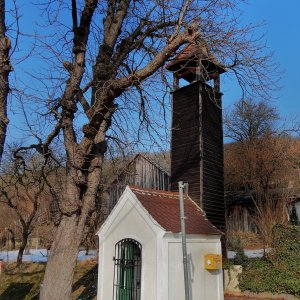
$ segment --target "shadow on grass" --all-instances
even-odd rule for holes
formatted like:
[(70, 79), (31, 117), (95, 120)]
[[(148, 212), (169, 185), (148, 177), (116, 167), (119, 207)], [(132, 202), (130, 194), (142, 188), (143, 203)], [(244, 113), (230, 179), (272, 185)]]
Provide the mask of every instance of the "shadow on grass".
[(81, 287), (83, 286), (84, 288), (80, 295), (79, 295), (78, 299), (93, 299), (97, 294), (97, 275), (98, 265), (95, 265), (83, 276), (77, 281), (74, 283), (73, 287), (73, 291), (75, 291)]
[(30, 283), (11, 283), (5, 291), (0, 295), (0, 299), (3, 300), (13, 300), (11, 299), (18, 300), (23, 300), (30, 292), (34, 284)]

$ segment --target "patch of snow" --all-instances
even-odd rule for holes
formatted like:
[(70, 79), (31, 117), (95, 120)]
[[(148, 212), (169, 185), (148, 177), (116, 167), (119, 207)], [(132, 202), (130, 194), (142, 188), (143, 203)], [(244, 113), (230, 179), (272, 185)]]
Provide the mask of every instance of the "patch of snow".
[[(263, 249), (256, 249), (254, 250), (246, 250), (244, 251), (247, 257), (252, 258), (259, 258), (263, 257), (264, 251)], [(233, 259), (235, 256), (236, 252), (234, 251), (227, 251), (227, 256), (229, 259)], [(270, 250), (271, 249), (266, 249), (266, 252), (269, 252)]]
[(77, 258), (78, 261), (81, 261), (93, 258), (95, 258), (97, 254), (97, 251), (95, 250), (89, 250), (88, 255), (84, 254), (87, 252), (85, 251), (79, 251)]
[[(26, 262), (47, 262), (48, 256), (47, 250), (45, 249), (30, 249), (28, 254), (24, 254), (23, 257), (23, 261)], [(12, 250), (14, 251), (0, 251), (0, 259), (3, 259), (3, 261), (8, 262), (13, 262), (17, 260), (18, 251), (16, 250)], [(79, 251), (77, 258), (78, 261), (81, 261), (93, 258), (95, 258), (97, 254), (97, 250), (90, 250), (88, 255), (85, 255), (85, 251)], [(245, 254), (250, 258), (254, 258), (258, 257), (259, 258), (263, 256), (263, 249), (257, 249), (255, 250), (245, 250)], [(227, 255), (229, 259), (233, 259), (235, 256), (236, 252), (232, 251), (227, 251)], [(271, 249), (266, 249), (267, 253)]]
[[(47, 262), (48, 256), (48, 254), (46, 249), (30, 249), (28, 254), (24, 254), (23, 257), (23, 261), (26, 262)], [(14, 250), (12, 251), (0, 251), (0, 259), (3, 259), (3, 261), (8, 262), (13, 262), (17, 260), (18, 250)], [(88, 255), (85, 255), (85, 251), (79, 251), (77, 259), (79, 261), (87, 260), (88, 259), (95, 258), (98, 251), (94, 250), (90, 250)]]

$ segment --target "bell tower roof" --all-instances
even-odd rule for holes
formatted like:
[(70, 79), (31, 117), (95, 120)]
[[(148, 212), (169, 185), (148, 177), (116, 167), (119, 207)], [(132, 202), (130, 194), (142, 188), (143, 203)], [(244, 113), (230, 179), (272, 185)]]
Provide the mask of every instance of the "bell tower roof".
[(226, 72), (225, 68), (219, 63), (215, 57), (208, 48), (207, 44), (203, 40), (199, 40), (192, 44), (189, 44), (173, 59), (167, 64), (166, 69), (173, 72), (180, 79), (184, 79), (190, 83), (198, 79), (197, 77), (201, 76), (203, 78), (207, 81), (215, 78), (220, 74)]

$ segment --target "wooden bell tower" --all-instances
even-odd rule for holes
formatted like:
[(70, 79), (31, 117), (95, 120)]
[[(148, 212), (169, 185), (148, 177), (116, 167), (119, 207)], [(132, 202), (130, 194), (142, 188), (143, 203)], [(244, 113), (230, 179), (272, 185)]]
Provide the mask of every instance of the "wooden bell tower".
[[(185, 48), (165, 67), (174, 74), (173, 108), (172, 115), (171, 160), (171, 190), (174, 191), (178, 190), (178, 181), (188, 182), (189, 186), (189, 195), (205, 212), (208, 219), (221, 231), (225, 232), (225, 213), (224, 194), (223, 171), (223, 141), (222, 118), (222, 108), (220, 88), (220, 76), (225, 70), (210, 53), (206, 45), (201, 41)], [(189, 84), (182, 87), (179, 86), (182, 80)]]

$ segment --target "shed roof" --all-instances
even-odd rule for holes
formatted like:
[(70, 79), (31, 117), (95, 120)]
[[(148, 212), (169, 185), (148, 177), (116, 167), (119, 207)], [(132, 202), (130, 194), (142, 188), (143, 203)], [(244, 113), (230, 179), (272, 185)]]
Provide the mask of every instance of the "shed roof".
[[(181, 232), (179, 198), (179, 192), (174, 192), (162, 191), (146, 189), (133, 186), (128, 186), (135, 195), (139, 201), (155, 221), (167, 231), (175, 233)], [(184, 203), (185, 214), (186, 218), (185, 222), (187, 234), (196, 234), (219, 235), (223, 234), (206, 218), (204, 211), (189, 197)]]

